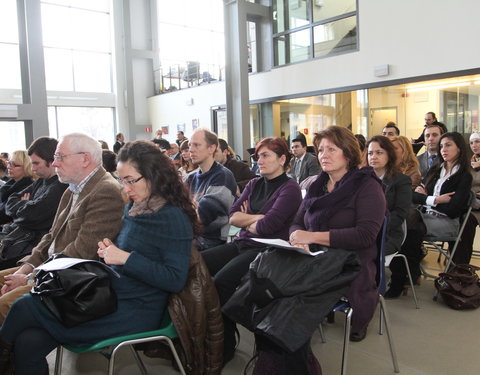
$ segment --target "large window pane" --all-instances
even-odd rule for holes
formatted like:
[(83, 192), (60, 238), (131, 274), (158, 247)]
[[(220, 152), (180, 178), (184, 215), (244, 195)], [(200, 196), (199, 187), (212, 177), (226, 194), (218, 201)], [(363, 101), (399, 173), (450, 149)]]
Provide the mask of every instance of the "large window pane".
[(309, 23), (309, 16), (307, 0), (290, 0), (286, 1), (282, 0), (275, 0), (273, 4), (274, 33), (278, 33), (305, 25)]
[(313, 4), (313, 22), (318, 22), (330, 18), (342, 15), (356, 10), (356, 0), (312, 0)]
[(105, 141), (111, 145), (113, 144), (114, 136), (114, 131), (113, 108), (81, 107), (57, 107), (57, 112), (58, 136), (60, 137), (66, 134), (74, 132), (82, 132), (91, 136), (96, 139)]
[(11, 153), (16, 150), (26, 150), (25, 140), (24, 123), (20, 121), (0, 121), (0, 134), (3, 134), (0, 138), (0, 152), (6, 152)]
[(310, 58), (310, 29), (300, 31), (287, 35), (290, 40), (289, 47), (290, 61), (288, 62), (293, 62), (302, 61)]
[(111, 59), (109, 54), (92, 53), (84, 52), (73, 52), (75, 86), (75, 91), (86, 92), (111, 92)]
[(16, 0), (0, 0), (0, 42), (13, 43), (18, 43), (18, 32), (17, 21)]
[(20, 63), (19, 56), (19, 49), (18, 45), (14, 44), (6, 44), (0, 43), (0, 88), (18, 89), (22, 88), (21, 87)]
[(47, 90), (66, 91), (74, 91), (73, 78), (73, 69), (72, 52), (69, 50), (62, 50), (49, 48), (45, 48), (44, 51), (45, 64), (46, 84)]
[(60, 5), (69, 6), (86, 9), (99, 11), (108, 12), (110, 8), (109, 5), (109, 0), (44, 0), (43, 3), (57, 4)]
[(351, 50), (357, 48), (357, 39), (356, 16), (350, 17), (333, 22), (320, 25), (314, 28), (314, 56), (316, 57), (325, 56), (331, 54)]

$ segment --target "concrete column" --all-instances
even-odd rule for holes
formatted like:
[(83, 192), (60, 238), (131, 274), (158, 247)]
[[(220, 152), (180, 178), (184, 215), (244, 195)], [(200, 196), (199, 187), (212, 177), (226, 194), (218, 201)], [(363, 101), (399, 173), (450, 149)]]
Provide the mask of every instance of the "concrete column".
[(40, 0), (17, 0), (17, 6), (19, 37), (19, 44), (22, 90), (23, 104), (18, 105), (18, 120), (23, 120), (25, 124), (25, 135), (27, 148), (36, 137), (49, 135), (48, 122), (47, 99), (46, 90), (44, 60), (42, 32), (41, 17), (41, 9)]

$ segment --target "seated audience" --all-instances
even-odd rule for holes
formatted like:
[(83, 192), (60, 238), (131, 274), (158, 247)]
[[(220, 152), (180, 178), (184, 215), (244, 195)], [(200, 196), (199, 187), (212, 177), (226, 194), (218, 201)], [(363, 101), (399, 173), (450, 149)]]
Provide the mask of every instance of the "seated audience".
[[(288, 239), (288, 228), (301, 202), (301, 193), (298, 184), (286, 175), (285, 170), (289, 163), (290, 156), (287, 144), (282, 138), (264, 138), (257, 144), (255, 152), (262, 177), (258, 177), (250, 181), (240, 197), (234, 204), (230, 212), (230, 224), (243, 228), (238, 237), (231, 243), (212, 248), (201, 252), (214, 280), (222, 306), (226, 303), (240, 283), (241, 279), (248, 270), (249, 265), (259, 253), (266, 249), (265, 245), (251, 240), (252, 237)], [(235, 348), (235, 323), (224, 315), (224, 363), (233, 358)]]
[(117, 179), (116, 166), (116, 160), (117, 156), (116, 153), (112, 152), (113, 151), (103, 149), (102, 152), (102, 165), (104, 169), (108, 172), (116, 179)]
[(38, 179), (22, 191), (10, 195), (6, 205), (6, 212), (13, 220), (13, 224), (5, 224), (0, 234), (1, 244), (1, 253), (0, 270), (16, 266), (17, 261), (30, 253), (44, 235), (50, 230), (61, 198), (67, 186), (59, 181), (53, 165), (54, 153), (58, 143), (56, 139), (45, 137), (40, 137), (35, 140), (28, 149), (28, 154), (31, 160), (32, 170)]
[(413, 190), (420, 185), (422, 177), (419, 170), (419, 163), (415, 154), (414, 154), (412, 146), (410, 142), (407, 137), (401, 136), (391, 138), (391, 141), (395, 150), (398, 165), (400, 172), (410, 177), (412, 182), (412, 188)]
[(175, 143), (171, 143), (170, 145), (170, 149), (168, 152), (169, 157), (172, 161), (174, 165), (177, 169), (180, 168), (180, 162), (181, 154), (179, 148), (179, 146)]
[(430, 168), (434, 163), (436, 158), (438, 157), (439, 149), (439, 141), (441, 136), (444, 132), (443, 128), (436, 123), (431, 125), (427, 125), (424, 130), (424, 134), (426, 145), (427, 151), (422, 154), (417, 156), (417, 159), (419, 163), (419, 168), (422, 178), (426, 176)]
[(0, 186), (4, 185), (2, 184), (8, 180), (7, 162), (0, 158), (0, 183), (3, 185), (0, 185)]
[(99, 143), (94, 139), (84, 134), (78, 133), (72, 133), (61, 138), (57, 146), (53, 164), (55, 168), (59, 181), (70, 185), (63, 194), (50, 230), (33, 249), (31, 255), (24, 257), (19, 261), (20, 267), (0, 271), (0, 283), (2, 287), (0, 291), (0, 324), (6, 316), (13, 302), (31, 289), (32, 271), (54, 253), (61, 253), (67, 256), (86, 259), (98, 259), (96, 251), (98, 239), (109, 238), (115, 238), (120, 230), (124, 203), (121, 195), (119, 183), (108, 173), (102, 168), (102, 153)]
[(361, 162), (359, 166), (359, 169), (368, 165), (367, 160), (366, 140), (364, 136), (361, 134), (355, 134), (355, 138), (356, 138), (359, 144), (361, 155)]
[(374, 169), (375, 173), (384, 183), (387, 206), (389, 213), (389, 221), (385, 246), (385, 255), (393, 254), (399, 251), (404, 237), (403, 223), (406, 219), (412, 200), (411, 178), (399, 172), (399, 167), (396, 161), (396, 156), (394, 148), (391, 141), (387, 137), (381, 136), (374, 136), (367, 142), (368, 156), (368, 163)]
[(189, 142), (190, 141), (186, 140), (180, 145), (180, 151), (181, 155), (180, 160), (181, 167), (179, 169), (179, 173), (181, 177), (183, 182), (185, 182), (188, 175), (190, 173), (197, 170), (198, 166), (193, 164), (193, 163), (190, 156), (189, 146)]
[(378, 291), (376, 286), (377, 262), (378, 250), (376, 240), (382, 226), (386, 212), (385, 195), (381, 183), (371, 167), (358, 168), (360, 161), (360, 149), (356, 139), (349, 129), (337, 126), (332, 126), (315, 135), (314, 141), (318, 149), (318, 158), (323, 171), (309, 188), (292, 226), (290, 228), (290, 244), (309, 248), (309, 244), (317, 244), (336, 248), (356, 251), (363, 267), (352, 284), (347, 296), (353, 308), (351, 341), (359, 341), (365, 338), (368, 325), (375, 311), (378, 300)]
[(307, 152), (307, 146), (305, 138), (300, 138), (292, 140), (291, 147), (292, 153), (294, 157), (291, 161), (290, 166), (290, 174), (292, 178), (300, 184), (303, 181), (310, 176), (315, 176), (320, 172), (320, 167), (316, 156), (312, 154)]
[(151, 141), (163, 152), (167, 152), (169, 151), (171, 147), (169, 142), (166, 140), (162, 138), (155, 138)]
[(120, 150), (118, 160), (118, 172), (125, 191), (132, 200), (125, 208), (122, 228), (115, 244), (108, 238), (98, 237), (98, 255), (119, 274), (120, 278), (112, 278), (112, 287), (117, 294), (118, 308), (114, 313), (67, 329), (51, 314), (38, 296), (25, 295), (15, 303), (0, 330), (0, 370), (2, 374), (9, 357), (9, 347), (14, 349), (15, 373), (20, 375), (48, 373), (48, 365), (45, 357), (60, 344), (89, 345), (104, 339), (158, 329), (167, 304), (169, 293), (181, 291), (187, 279), (193, 235), (198, 226), (196, 215), (186, 187), (181, 183), (174, 167), (161, 152), (148, 141), (129, 142)]
[[(459, 227), (459, 218), (466, 209), (472, 182), (472, 176), (469, 171), (470, 167), (467, 155), (467, 145), (462, 135), (456, 132), (449, 132), (442, 135), (440, 139), (440, 152), (425, 178), (424, 183), (416, 188), (413, 194), (413, 203), (425, 206), (423, 213), (411, 207), (407, 220), (407, 236), (401, 251), (407, 258), (413, 281), (416, 283), (421, 274), (420, 263), (424, 256), (421, 247), (423, 237), (427, 234), (441, 233), (447, 235), (457, 235)], [(395, 298), (399, 297), (407, 280), (407, 272), (403, 261), (395, 257), (389, 266), (392, 272), (390, 286), (385, 295), (386, 298)]]
[(190, 156), (194, 164), (200, 168), (195, 172), (190, 173), (186, 181), (190, 189), (190, 193), (197, 207), (197, 212), (203, 229), (201, 234), (197, 239), (199, 252), (200, 251), (226, 243), (229, 229), (229, 211), (234, 201), (237, 188), (233, 174), (229, 170), (219, 163), (215, 161), (214, 156), (218, 146), (218, 139), (216, 134), (206, 129), (197, 129), (192, 135), (189, 142), (190, 148)]
[(10, 195), (21, 191), (31, 184), (33, 181), (33, 176), (31, 162), (27, 152), (28, 151), (19, 150), (13, 152), (11, 157), (7, 164), (8, 174), (9, 178), (6, 182), (0, 189), (0, 225), (11, 222), (12, 218), (6, 214), (5, 210), (7, 201)]
[(382, 135), (390, 139), (394, 138), (392, 137), (398, 136), (400, 135), (400, 131), (398, 127), (397, 127), (395, 123), (390, 121), (385, 126), (382, 131)]
[(227, 168), (231, 171), (235, 179), (240, 192), (242, 192), (248, 182), (252, 179), (256, 177), (256, 174), (250, 170), (247, 164), (241, 161), (236, 160), (231, 154), (229, 146), (225, 140), (219, 138), (219, 146), (215, 155), (215, 160)]

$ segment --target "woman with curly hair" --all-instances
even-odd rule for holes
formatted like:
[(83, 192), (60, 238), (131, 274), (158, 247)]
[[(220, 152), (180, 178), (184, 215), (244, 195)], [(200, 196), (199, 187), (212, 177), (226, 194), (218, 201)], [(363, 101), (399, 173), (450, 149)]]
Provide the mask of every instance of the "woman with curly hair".
[(397, 136), (390, 139), (395, 149), (395, 152), (397, 156), (397, 163), (400, 169), (400, 172), (410, 177), (412, 181), (412, 190), (416, 190), (414, 189), (421, 184), (421, 175), (419, 169), (419, 164), (410, 142), (407, 137), (401, 136)]
[(110, 239), (98, 239), (98, 256), (119, 274), (120, 278), (112, 277), (112, 287), (117, 294), (118, 308), (114, 313), (67, 329), (46, 307), (38, 296), (26, 295), (14, 303), (0, 331), (0, 374), (4, 371), (10, 357), (9, 352), (13, 345), (15, 366), (15, 374), (21, 375), (48, 374), (48, 366), (45, 357), (60, 344), (87, 346), (104, 339), (158, 329), (168, 301), (169, 293), (178, 292), (182, 289), (187, 279), (192, 241), (199, 228), (195, 210), (191, 202), (187, 188), (179, 179), (174, 165), (155, 145), (146, 141), (128, 142), (119, 152), (117, 168), (120, 180), (130, 200), (125, 209), (122, 228), (114, 244)]

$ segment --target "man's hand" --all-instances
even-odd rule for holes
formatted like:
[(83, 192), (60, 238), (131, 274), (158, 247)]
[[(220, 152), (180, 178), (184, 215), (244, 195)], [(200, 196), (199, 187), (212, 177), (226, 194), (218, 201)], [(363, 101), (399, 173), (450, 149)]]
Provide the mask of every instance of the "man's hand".
[(0, 292), (2, 296), (3, 295), (11, 291), (20, 286), (22, 286), (27, 285), (28, 277), (28, 275), (24, 274), (19, 274), (13, 273), (15, 274), (8, 275), (4, 277), (5, 281), (5, 282)]
[(21, 196), (21, 200), (29, 200), (30, 198), (30, 193), (26, 193)]

